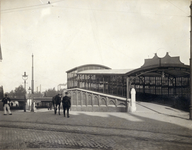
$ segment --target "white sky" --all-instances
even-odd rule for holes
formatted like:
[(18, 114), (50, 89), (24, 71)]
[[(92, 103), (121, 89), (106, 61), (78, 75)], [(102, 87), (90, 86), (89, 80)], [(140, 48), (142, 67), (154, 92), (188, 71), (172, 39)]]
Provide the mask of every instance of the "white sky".
[(32, 54), (34, 54), (34, 71), (35, 89), (41, 85), (41, 91), (55, 87), (59, 84), (66, 83), (67, 77), (66, 71), (78, 66), (88, 64), (99, 64), (107, 66), (113, 69), (124, 69), (137, 68), (143, 65), (145, 59), (153, 57), (155, 52), (160, 57), (164, 57), (167, 51), (172, 56), (179, 56), (182, 63), (189, 64), (190, 42), (190, 0), (50, 0), (51, 4), (47, 4), (47, 0), (1, 0), (1, 44), (3, 59), (0, 63), (0, 85), (3, 85), (5, 92), (8, 92), (23, 84), (22, 75), (25, 71), (28, 74), (27, 87), (31, 86), (32, 62)]

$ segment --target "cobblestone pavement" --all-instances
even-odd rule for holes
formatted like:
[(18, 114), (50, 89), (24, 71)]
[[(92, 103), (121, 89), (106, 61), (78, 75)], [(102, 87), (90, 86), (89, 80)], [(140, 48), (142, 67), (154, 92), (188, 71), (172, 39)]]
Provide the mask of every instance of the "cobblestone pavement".
[(42, 149), (40, 150), (49, 149), (47, 150), (56, 149), (79, 149), (84, 150), (99, 149), (120, 150), (118, 149), (143, 150), (188, 150), (192, 150), (192, 121), (187, 119), (189, 114), (172, 108), (148, 103), (137, 103), (137, 112), (133, 113), (86, 112), (76, 112), (74, 111), (70, 112), (70, 118), (66, 118), (61, 115), (54, 115), (52, 111), (44, 109), (37, 110), (36, 113), (19, 111), (12, 111), (14, 115), (3, 115), (3, 112), (0, 112), (0, 149)]

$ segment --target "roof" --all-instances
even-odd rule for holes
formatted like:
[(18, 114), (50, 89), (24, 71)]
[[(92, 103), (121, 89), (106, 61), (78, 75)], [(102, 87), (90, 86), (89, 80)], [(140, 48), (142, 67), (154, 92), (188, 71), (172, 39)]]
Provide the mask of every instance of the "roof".
[(165, 56), (162, 58), (158, 57), (156, 53), (155, 52), (155, 56), (151, 59), (145, 59), (145, 62), (143, 66), (140, 67), (144, 67), (159, 66), (183, 66), (184, 64), (183, 62), (182, 64), (179, 57), (171, 57), (168, 52), (167, 52)]
[(189, 77), (190, 73), (190, 66), (184, 65), (182, 66), (164, 66), (158, 67), (154, 66), (146, 67), (142, 67), (131, 71), (126, 74), (128, 76), (149, 76), (158, 77), (163, 76), (164, 73), (164, 76), (181, 77)]
[(139, 68), (134, 70), (127, 73), (128, 76), (154, 76), (158, 77), (163, 75), (164, 74), (165, 76), (180, 77), (185, 77), (189, 76), (190, 72), (190, 66), (185, 64), (181, 62), (179, 57), (171, 57), (168, 52), (167, 52), (165, 56), (162, 58), (158, 57), (156, 53), (155, 52), (155, 56), (151, 59), (145, 59), (145, 61), (144, 65)]
[(106, 69), (112, 69), (108, 67), (103, 65), (95, 64), (85, 64), (87, 65), (82, 65), (71, 69), (67, 71), (66, 72), (66, 73), (70, 72), (74, 70), (77, 70), (78, 68), (87, 67), (91, 66), (89, 67), (93, 66), (102, 67)]
[[(82, 74), (109, 75), (117, 75), (136, 76), (149, 76), (158, 77), (162, 76), (179, 77), (189, 77), (190, 73), (190, 66), (185, 64), (181, 62), (179, 57), (171, 57), (167, 52), (165, 56), (161, 58), (157, 56), (156, 52), (155, 55), (153, 58), (149, 59), (145, 59), (144, 66), (143, 64), (140, 68), (132, 69), (105, 69), (91, 70), (89, 69), (80, 71), (76, 74)], [(85, 65), (83, 66), (87, 66), (89, 65)]]
[(86, 70), (78, 72), (78, 74), (91, 74), (104, 75), (108, 74), (113, 75), (117, 75), (136, 76), (153, 76), (158, 77), (162, 76), (181, 77), (189, 77), (190, 73), (190, 66), (185, 64), (181, 62), (179, 57), (171, 57), (167, 52), (165, 56), (161, 58), (157, 56), (157, 53), (153, 58), (149, 59), (145, 59), (144, 66), (143, 64), (140, 68), (132, 69), (112, 69), (94, 70)]
[(109, 74), (116, 74), (121, 75), (125, 74), (130, 71), (134, 69), (105, 69), (103, 70), (87, 70), (76, 73), (79, 74), (106, 74), (104, 75)]

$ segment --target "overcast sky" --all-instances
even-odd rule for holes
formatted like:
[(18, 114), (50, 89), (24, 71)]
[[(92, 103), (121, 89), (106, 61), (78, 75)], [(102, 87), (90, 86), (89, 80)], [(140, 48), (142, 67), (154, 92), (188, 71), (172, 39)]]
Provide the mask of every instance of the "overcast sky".
[(22, 75), (25, 71), (28, 74), (27, 87), (31, 86), (32, 70), (32, 54), (34, 54), (34, 71), (35, 89), (41, 85), (41, 91), (55, 87), (59, 84), (66, 83), (67, 79), (66, 71), (78, 66), (88, 64), (99, 64), (107, 66), (113, 69), (127, 69), (138, 68), (144, 64), (144, 59), (152, 58), (156, 52), (159, 57), (164, 57), (167, 51), (172, 56), (180, 56), (180, 61), (189, 66), (190, 42), (190, 7), (190, 0), (51, 0), (49, 5), (47, 0), (1, 0), (1, 44), (3, 60), (0, 63), (0, 85), (3, 85), (5, 92), (8, 92), (23, 84)]

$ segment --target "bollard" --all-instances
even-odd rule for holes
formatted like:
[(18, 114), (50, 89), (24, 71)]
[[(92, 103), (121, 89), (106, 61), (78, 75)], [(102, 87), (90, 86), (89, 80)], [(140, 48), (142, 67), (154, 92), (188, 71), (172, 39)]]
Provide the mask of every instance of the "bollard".
[(129, 112), (135, 112), (136, 110), (136, 91), (133, 87), (131, 90), (131, 96), (130, 107)]

